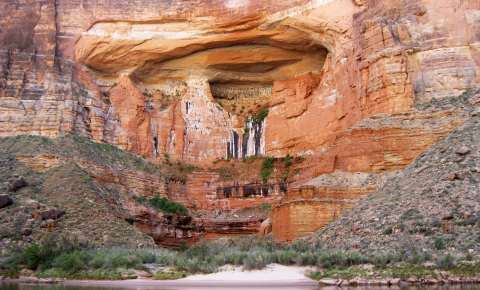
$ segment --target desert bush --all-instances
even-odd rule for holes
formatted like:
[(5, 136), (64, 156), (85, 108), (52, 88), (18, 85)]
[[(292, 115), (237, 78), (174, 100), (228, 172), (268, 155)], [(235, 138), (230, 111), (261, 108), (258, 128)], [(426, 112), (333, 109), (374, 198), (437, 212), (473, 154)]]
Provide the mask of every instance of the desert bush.
[(273, 163), (275, 159), (274, 157), (268, 157), (264, 160), (263, 160), (262, 164), (262, 168), (265, 169), (272, 169), (274, 167), (273, 164)]
[(455, 265), (455, 258), (449, 253), (446, 255), (441, 257), (436, 260), (436, 263), (438, 267), (445, 270)]
[(435, 249), (440, 250), (445, 249), (445, 244), (443, 239), (441, 238), (435, 238), (434, 243), (434, 245)]
[(160, 198), (158, 194), (153, 198), (149, 199), (148, 203), (158, 210), (168, 214), (185, 214), (189, 211), (181, 204), (176, 202), (172, 202), (170, 201), (165, 197)]
[(269, 178), (269, 177), (272, 173), (273, 172), (269, 170), (265, 170), (261, 172), (261, 178), (265, 180)]

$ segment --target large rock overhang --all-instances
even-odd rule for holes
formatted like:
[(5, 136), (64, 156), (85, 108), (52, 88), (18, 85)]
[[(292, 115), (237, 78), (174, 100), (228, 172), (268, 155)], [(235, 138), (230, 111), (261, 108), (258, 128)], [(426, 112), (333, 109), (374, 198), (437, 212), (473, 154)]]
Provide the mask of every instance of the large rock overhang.
[(287, 19), (272, 23), (266, 22), (262, 23), (254, 22), (252, 28), (233, 23), (219, 27), (211, 27), (201, 21), (194, 23), (187, 21), (148, 23), (114, 22), (100, 22), (95, 24), (79, 38), (75, 47), (76, 61), (87, 68), (96, 79), (108, 85), (117, 82), (122, 75), (129, 75), (136, 83), (149, 84), (156, 84), (171, 80), (188, 80), (191, 76), (205, 78), (214, 86), (227, 87), (259, 87), (272, 85), (274, 81), (287, 79), (310, 72), (321, 73), (328, 51), (328, 41), (318, 39), (313, 31), (303, 30), (295, 26), (294, 21)]

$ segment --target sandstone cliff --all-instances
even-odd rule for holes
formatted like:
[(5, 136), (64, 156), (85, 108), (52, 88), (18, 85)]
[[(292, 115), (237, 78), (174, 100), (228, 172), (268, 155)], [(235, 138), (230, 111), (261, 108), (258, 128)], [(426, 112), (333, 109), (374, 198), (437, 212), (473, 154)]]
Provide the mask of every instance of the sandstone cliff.
[[(418, 110), (419, 106), (456, 96), (480, 84), (480, 5), (479, 1), (376, 0), (254, 1), (178, 1), (162, 2), (145, 0), (132, 3), (115, 3), (104, 0), (77, 1), (73, 0), (43, 1), (30, 0), (20, 3), (5, 0), (0, 7), (0, 137), (29, 134), (54, 138), (68, 133), (115, 146), (138, 155), (144, 155), (155, 164), (181, 162), (206, 168), (219, 158), (240, 158), (259, 154), (280, 157), (287, 155), (302, 156), (306, 160), (287, 176), (291, 188), (324, 174), (361, 172), (378, 174), (401, 169), (469, 118), (469, 113), (458, 107), (446, 106), (436, 109)], [(271, 181), (271, 197), (259, 197), (252, 202), (226, 200), (224, 187), (241, 199), (246, 188), (234, 184), (224, 185), (215, 177), (190, 177), (185, 185), (172, 183), (169, 196), (190, 206), (197, 205), (204, 209), (239, 209), (267, 202), (278, 202), (286, 190), (272, 190), (277, 181)], [(256, 188), (260, 182), (255, 180), (242, 184)], [(28, 155), (21, 157), (28, 163), (37, 163)], [(268, 116), (259, 117), (266, 108)]]

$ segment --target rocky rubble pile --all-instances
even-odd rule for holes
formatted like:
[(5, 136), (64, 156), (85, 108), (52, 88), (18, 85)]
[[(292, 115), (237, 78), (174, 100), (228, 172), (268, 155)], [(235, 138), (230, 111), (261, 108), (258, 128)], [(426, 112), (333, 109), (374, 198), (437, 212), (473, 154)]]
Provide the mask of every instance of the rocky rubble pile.
[[(391, 178), (376, 192), (351, 209), (338, 220), (308, 238), (327, 250), (342, 250), (357, 251), (363, 254), (375, 252), (395, 253), (407, 256), (418, 255), (425, 257), (434, 257), (445, 254), (479, 256), (480, 249), (480, 119), (475, 112), (471, 119), (437, 144), (426, 151), (411, 164)], [(474, 100), (477, 96), (470, 98)]]

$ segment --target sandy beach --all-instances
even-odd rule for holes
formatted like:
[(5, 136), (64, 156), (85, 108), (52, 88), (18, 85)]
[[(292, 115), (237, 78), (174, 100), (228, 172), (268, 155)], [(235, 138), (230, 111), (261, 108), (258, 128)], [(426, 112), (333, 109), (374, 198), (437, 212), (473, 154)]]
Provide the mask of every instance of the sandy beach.
[(314, 289), (318, 289), (319, 283), (306, 277), (304, 274), (309, 268), (305, 267), (297, 267), (293, 266), (289, 267), (277, 264), (270, 264), (264, 270), (246, 271), (241, 268), (227, 265), (222, 267), (221, 271), (216, 273), (203, 275), (195, 275), (183, 279), (163, 281), (147, 279), (141, 279), (114, 281), (72, 280), (60, 283), (62, 285), (73, 286), (96, 287), (108, 287), (132, 289), (180, 289), (184, 290), (189, 289), (211, 289), (212, 287), (219, 288), (250, 289), (254, 288), (271, 289), (279, 289), (292, 290), (297, 289), (301, 290)]

